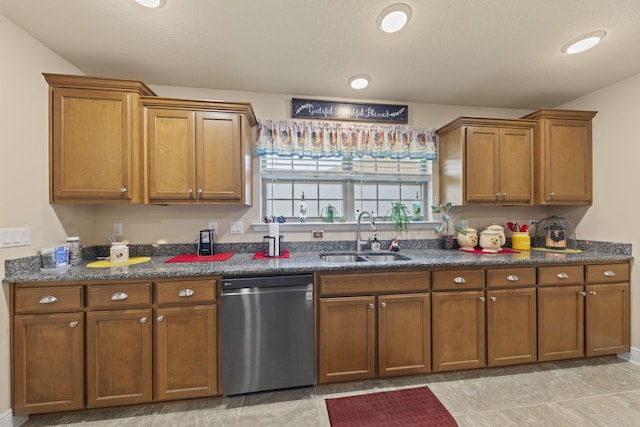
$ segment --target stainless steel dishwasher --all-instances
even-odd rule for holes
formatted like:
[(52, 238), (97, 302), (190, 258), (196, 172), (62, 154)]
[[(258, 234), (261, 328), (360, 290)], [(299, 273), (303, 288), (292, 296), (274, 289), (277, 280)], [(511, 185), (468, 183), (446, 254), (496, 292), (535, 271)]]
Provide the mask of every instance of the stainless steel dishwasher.
[(315, 379), (314, 356), (313, 274), (258, 277), (244, 277), (224, 278), (222, 282), (221, 301), (222, 357), (222, 392), (226, 395), (232, 395), (269, 390), (313, 385)]

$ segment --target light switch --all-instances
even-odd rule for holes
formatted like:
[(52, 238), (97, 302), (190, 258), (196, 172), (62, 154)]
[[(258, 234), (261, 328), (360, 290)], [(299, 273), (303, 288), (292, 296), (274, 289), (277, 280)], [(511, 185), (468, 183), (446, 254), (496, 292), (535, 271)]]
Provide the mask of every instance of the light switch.
[(230, 227), (230, 233), (235, 234), (239, 234), (243, 233), (243, 222), (239, 221), (237, 222), (231, 222)]

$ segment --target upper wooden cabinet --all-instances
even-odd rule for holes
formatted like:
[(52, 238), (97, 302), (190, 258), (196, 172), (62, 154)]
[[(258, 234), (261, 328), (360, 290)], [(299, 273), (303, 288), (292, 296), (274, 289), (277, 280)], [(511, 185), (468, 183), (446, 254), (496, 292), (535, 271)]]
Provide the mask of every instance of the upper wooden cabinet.
[(144, 198), (142, 158), (143, 152), (139, 127), (140, 117), (139, 96), (144, 95), (155, 95), (148, 87), (139, 81), (53, 74), (43, 74), (49, 84), (50, 122), (49, 141), (50, 163), (50, 203), (142, 203)]
[(535, 204), (540, 205), (592, 205), (592, 125), (591, 121), (598, 112), (592, 111), (586, 111), (551, 109), (541, 109), (523, 117), (523, 119), (534, 119), (537, 123), (534, 134), (534, 182)]
[(438, 130), (439, 146), (440, 200), (458, 205), (528, 205), (533, 203), (532, 145), (535, 120), (515, 120), (460, 117)]
[(150, 203), (226, 203), (251, 205), (251, 127), (257, 123), (250, 104), (196, 101), (151, 97), (143, 97), (144, 115), (144, 137), (148, 153), (148, 195)]

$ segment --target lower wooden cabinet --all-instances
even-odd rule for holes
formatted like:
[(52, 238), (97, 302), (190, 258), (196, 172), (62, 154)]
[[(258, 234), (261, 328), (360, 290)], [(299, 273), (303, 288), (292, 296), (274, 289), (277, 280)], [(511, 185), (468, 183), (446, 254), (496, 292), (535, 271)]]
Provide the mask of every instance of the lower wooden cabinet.
[(87, 350), (86, 354), (87, 380), (87, 407), (101, 407), (150, 402), (152, 397), (152, 309), (139, 309), (137, 310), (118, 310), (91, 312), (87, 313)]
[(629, 351), (630, 347), (630, 283), (615, 283), (613, 284), (597, 284), (585, 286), (586, 298), (586, 306), (585, 310), (586, 320), (586, 356), (596, 356), (620, 353)]
[(430, 371), (430, 309), (429, 295), (425, 293), (415, 294), (321, 298), (319, 302), (319, 369), (318, 382), (323, 383), (367, 379), (371, 378), (425, 373)]
[(486, 363), (485, 348), (485, 318), (486, 300), (483, 290), (470, 291), (433, 292), (432, 297), (432, 345), (433, 371), (443, 371), (484, 367)]
[(584, 357), (584, 293), (582, 285), (563, 286), (544, 287), (538, 288), (538, 360), (544, 361)]
[(15, 316), (13, 324), (13, 406), (14, 414), (41, 413), (67, 411), (84, 408), (84, 315), (80, 312), (73, 313), (22, 315)]
[(536, 289), (532, 288), (487, 290), (487, 366), (499, 366), (533, 362), (537, 360)]
[(217, 394), (217, 305), (212, 305), (199, 306), (175, 307), (157, 309), (155, 333), (156, 338), (155, 351), (155, 400), (171, 400), (194, 397), (211, 396)]

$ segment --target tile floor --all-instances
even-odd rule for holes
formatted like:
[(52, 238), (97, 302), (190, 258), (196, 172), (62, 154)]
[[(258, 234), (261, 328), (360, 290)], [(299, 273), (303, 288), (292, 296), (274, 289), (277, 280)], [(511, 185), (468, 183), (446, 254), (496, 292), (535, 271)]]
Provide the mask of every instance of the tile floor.
[(68, 414), (32, 416), (23, 426), (110, 426), (278, 426), (329, 426), (324, 397), (336, 397), (424, 385), (428, 385), (454, 416), (460, 426), (640, 426), (640, 366), (613, 357), (605, 357), (481, 370), (426, 375), (383, 380), (312, 387), (223, 398), (201, 400), (172, 404)]

